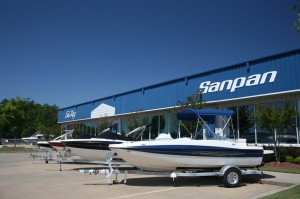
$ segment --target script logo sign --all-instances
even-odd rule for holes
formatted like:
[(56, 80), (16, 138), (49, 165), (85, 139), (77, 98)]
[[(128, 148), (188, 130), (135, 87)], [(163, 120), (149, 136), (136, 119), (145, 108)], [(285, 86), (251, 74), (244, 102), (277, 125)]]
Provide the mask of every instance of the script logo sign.
[(70, 118), (74, 119), (76, 116), (76, 112), (73, 110), (69, 110), (71, 111), (67, 111), (65, 117), (66, 118)]
[(235, 90), (240, 88), (245, 87), (255, 86), (267, 83), (271, 83), (275, 81), (277, 73), (277, 71), (271, 71), (261, 74), (256, 74), (246, 77), (239, 77), (233, 80), (225, 80), (221, 82), (216, 82), (206, 81), (201, 83), (199, 87), (202, 91), (202, 93), (208, 93), (219, 92), (225, 90), (227, 90), (231, 92), (235, 92)]

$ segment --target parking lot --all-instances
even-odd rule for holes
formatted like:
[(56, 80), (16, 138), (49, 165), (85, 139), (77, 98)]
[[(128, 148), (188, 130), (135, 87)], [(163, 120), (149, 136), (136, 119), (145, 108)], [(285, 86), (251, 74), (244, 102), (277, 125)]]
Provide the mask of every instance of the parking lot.
[[(128, 179), (126, 184), (106, 184), (104, 175), (90, 175), (81, 173), (77, 170), (85, 168), (106, 168), (105, 166), (84, 164), (62, 164), (60, 172), (60, 166), (55, 162), (50, 162), (46, 165), (44, 161), (30, 159), (30, 153), (0, 153), (0, 199), (22, 199), (26, 198), (35, 199), (41, 198), (46, 199), (61, 199), (70, 198), (74, 199), (91, 198), (116, 198), (140, 198), (170, 198), (174, 199), (183, 198), (215, 198), (219, 199), (234, 198), (258, 198), (265, 195), (285, 189), (293, 184), (279, 182), (273, 174), (265, 173), (262, 177), (262, 182), (255, 178), (244, 178), (241, 186), (234, 188), (225, 188), (221, 179), (217, 177), (177, 177), (174, 182), (172, 178), (150, 175), (128, 174)], [(119, 175), (120, 180), (124, 175)]]

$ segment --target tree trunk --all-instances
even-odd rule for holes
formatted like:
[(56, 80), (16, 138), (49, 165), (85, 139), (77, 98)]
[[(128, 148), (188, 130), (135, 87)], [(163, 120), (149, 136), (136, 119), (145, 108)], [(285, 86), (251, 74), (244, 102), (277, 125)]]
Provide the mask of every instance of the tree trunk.
[(278, 164), (280, 161), (280, 159), (278, 155), (278, 151), (277, 140), (277, 136), (276, 129), (274, 129), (274, 137), (273, 135), (274, 149), (275, 159)]
[(16, 143), (17, 137), (15, 132), (14, 141), (14, 147), (16, 147)]

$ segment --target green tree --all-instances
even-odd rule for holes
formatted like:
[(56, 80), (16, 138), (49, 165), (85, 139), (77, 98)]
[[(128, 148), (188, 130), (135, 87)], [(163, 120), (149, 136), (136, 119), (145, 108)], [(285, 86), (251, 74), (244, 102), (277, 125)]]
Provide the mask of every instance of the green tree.
[[(177, 101), (177, 104), (178, 106), (174, 108), (174, 114), (176, 114), (180, 112), (182, 110), (186, 108), (197, 109), (201, 109), (204, 107), (203, 100), (203, 95), (201, 91), (199, 89), (197, 93), (187, 97), (186, 101)], [(182, 121), (182, 122), (186, 128), (181, 128), (181, 136), (187, 136), (187, 137), (191, 136), (191, 133), (196, 129), (197, 123), (196, 121)], [(175, 125), (178, 126), (179, 126), (179, 122), (177, 121), (175, 121)]]
[(148, 118), (146, 117), (138, 117), (136, 118), (132, 118), (128, 119), (127, 123), (127, 127), (129, 131), (129, 132), (141, 126), (146, 125), (149, 123), (148, 120)]
[[(20, 137), (20, 133), (23, 127), (25, 120), (25, 113), (22, 106), (23, 106), (22, 98), (18, 97), (16, 99), (12, 99), (7, 102), (1, 109), (0, 119), (0, 123), (2, 123), (2, 122), (8, 126), (9, 126), (8, 132), (10, 135), (10, 137), (14, 137), (16, 141), (16, 139), (18, 138), (16, 137)], [(16, 142), (15, 141), (15, 146), (16, 144)]]
[(166, 124), (165, 117), (162, 115), (155, 115), (157, 116), (153, 116), (151, 120), (151, 138), (153, 138), (157, 137), (161, 130), (165, 128), (165, 122)]
[(300, 32), (300, 2), (299, 0), (296, 2), (297, 3), (293, 5), (292, 10), (296, 12), (297, 19), (296, 20), (293, 26), (293, 30), (296, 32)]
[(246, 138), (248, 143), (250, 141), (254, 142), (253, 141), (253, 138), (248, 139), (247, 135), (249, 135), (249, 131), (253, 126), (255, 123), (255, 118), (253, 110), (251, 107), (252, 106), (245, 105), (243, 106), (229, 108), (235, 112), (235, 114), (233, 114), (232, 119), (233, 129), (234, 127), (236, 133), (239, 129), (239, 137), (242, 138)]
[(98, 120), (98, 121), (96, 125), (97, 133), (96, 131), (96, 136), (97, 136), (104, 130), (108, 128), (111, 128), (112, 126), (112, 122), (114, 121), (110, 118), (106, 116), (102, 117)]
[[(149, 119), (149, 117), (145, 116), (143, 116), (142, 111), (138, 111), (139, 116), (137, 117), (135, 116), (128, 119), (127, 123), (127, 127), (129, 131), (129, 132), (141, 126), (150, 124)], [(144, 132), (144, 133), (141, 138), (143, 139), (143, 137), (144, 137), (148, 138), (149, 136), (149, 131), (148, 131)], [(136, 138), (140, 135), (135, 134), (131, 134), (130, 137), (135, 138)]]
[(9, 125), (5, 118), (4, 117), (2, 110), (8, 102), (8, 101), (9, 100), (5, 99), (1, 101), (0, 106), (0, 138), (8, 138), (9, 136)]
[(196, 94), (194, 93), (186, 98), (186, 101), (182, 101), (178, 100), (177, 103), (178, 107), (174, 108), (176, 109), (176, 112), (180, 112), (182, 110), (186, 108), (197, 109), (202, 109), (204, 107), (203, 102), (203, 95), (200, 89)]
[(21, 132), (21, 137), (26, 137), (30, 136), (35, 132), (39, 129), (36, 129), (36, 117), (38, 113), (37, 111), (37, 107), (41, 105), (38, 104), (38, 105), (33, 101), (28, 98), (22, 100), (22, 109), (25, 113), (25, 120), (24, 125)]
[(280, 154), (278, 150), (278, 138), (281, 137), (281, 136), (285, 129), (294, 124), (297, 113), (294, 107), (295, 106), (290, 105), (290, 103), (285, 103), (287, 104), (283, 107), (279, 106), (272, 107), (265, 105), (261, 104), (257, 105), (257, 109), (258, 111), (256, 116), (257, 118), (257, 122), (259, 126), (268, 130), (273, 134), (274, 151), (276, 160), (278, 163), (280, 160)]
[(38, 130), (44, 134), (48, 136), (52, 135), (57, 136), (59, 132), (59, 131), (57, 123), (57, 117), (58, 107), (56, 106), (51, 106), (47, 104), (43, 104), (45, 105), (37, 105), (35, 110), (36, 114), (35, 121), (37, 131)]
[(51, 134), (56, 135), (60, 135), (60, 125), (57, 124), (58, 108), (57, 106), (51, 106), (47, 104), (41, 105), (36, 103), (28, 98), (24, 99), (17, 97), (9, 100), (5, 99), (0, 104), (0, 138), (17, 138), (31, 136), (34, 132), (39, 131), (46, 135), (46, 136)]

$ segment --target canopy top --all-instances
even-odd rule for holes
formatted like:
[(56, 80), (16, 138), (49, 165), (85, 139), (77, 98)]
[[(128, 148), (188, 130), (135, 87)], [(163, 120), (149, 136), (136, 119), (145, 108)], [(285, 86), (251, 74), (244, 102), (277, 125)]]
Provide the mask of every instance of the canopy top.
[(227, 110), (209, 109), (192, 109), (188, 108), (183, 110), (177, 114), (177, 118), (180, 120), (193, 120), (197, 121), (199, 116), (203, 118), (204, 120), (216, 117), (217, 116), (233, 116), (231, 115), (235, 112), (232, 110)]

